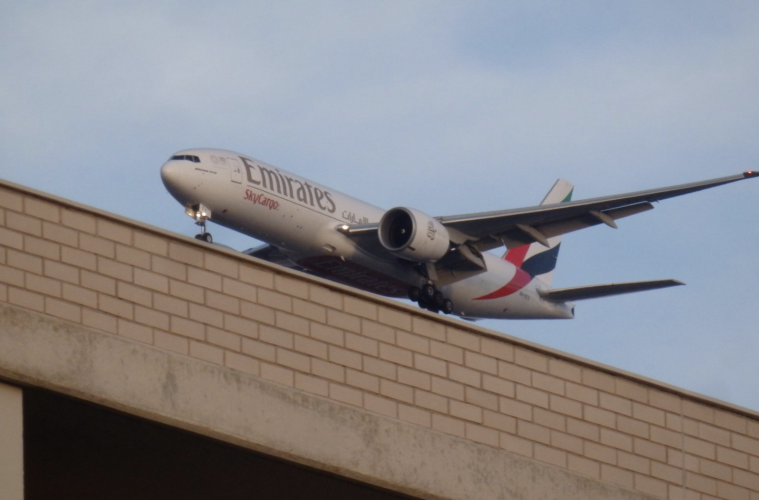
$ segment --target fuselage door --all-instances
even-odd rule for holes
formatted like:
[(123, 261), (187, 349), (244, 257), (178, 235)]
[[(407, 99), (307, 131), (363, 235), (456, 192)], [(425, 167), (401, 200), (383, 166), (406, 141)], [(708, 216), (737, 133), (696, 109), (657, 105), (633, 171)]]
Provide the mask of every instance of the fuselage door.
[(227, 157), (226, 159), (228, 164), (230, 168), (231, 181), (235, 183), (242, 184), (242, 173), (240, 161), (234, 158)]

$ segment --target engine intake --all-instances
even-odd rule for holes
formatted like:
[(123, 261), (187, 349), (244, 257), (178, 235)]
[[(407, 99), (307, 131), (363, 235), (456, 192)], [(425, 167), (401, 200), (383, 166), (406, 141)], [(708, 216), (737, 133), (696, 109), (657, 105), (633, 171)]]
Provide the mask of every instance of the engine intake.
[(402, 207), (396, 207), (386, 212), (381, 219), (379, 225), (379, 238), (382, 245), (388, 250), (405, 259), (417, 262), (435, 262), (444, 256), (450, 248), (450, 238), (447, 230), (438, 220), (414, 209)]

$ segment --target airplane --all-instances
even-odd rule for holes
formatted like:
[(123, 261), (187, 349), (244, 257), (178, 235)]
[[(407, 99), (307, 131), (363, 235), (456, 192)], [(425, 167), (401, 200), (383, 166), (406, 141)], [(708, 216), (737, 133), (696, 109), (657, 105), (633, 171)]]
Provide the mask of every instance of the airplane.
[[(201, 229), (196, 238), (212, 244), (213, 240), (206, 227), (208, 220), (266, 243), (262, 246), (246, 250), (246, 254), (381, 295), (409, 299), (428, 311), (452, 314), (468, 320), (487, 319), (572, 319), (575, 313), (575, 301), (683, 285), (678, 281), (670, 279), (553, 289), (551, 285), (563, 234), (602, 224), (616, 228), (616, 220), (653, 209), (654, 202), (758, 176), (755, 171), (698, 182), (571, 202), (573, 185), (558, 179), (540, 205), (499, 211), (433, 217), (415, 208), (399, 207), (386, 210), (245, 155), (221, 149), (190, 149), (177, 152), (160, 167), (163, 185)], [(507, 250), (501, 257), (489, 251), (501, 247)]]

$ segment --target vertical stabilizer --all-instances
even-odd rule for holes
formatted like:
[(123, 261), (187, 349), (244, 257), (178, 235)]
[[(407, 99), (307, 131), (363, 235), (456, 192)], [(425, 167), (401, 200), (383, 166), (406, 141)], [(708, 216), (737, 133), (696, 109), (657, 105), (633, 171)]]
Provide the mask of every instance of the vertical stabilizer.
[[(558, 256), (562, 236), (557, 236), (548, 239), (549, 247), (537, 242), (508, 250), (503, 258), (521, 268), (533, 278), (537, 277), (547, 284), (551, 284)], [(559, 178), (540, 204), (545, 205), (569, 202), (572, 196), (574, 185)]]

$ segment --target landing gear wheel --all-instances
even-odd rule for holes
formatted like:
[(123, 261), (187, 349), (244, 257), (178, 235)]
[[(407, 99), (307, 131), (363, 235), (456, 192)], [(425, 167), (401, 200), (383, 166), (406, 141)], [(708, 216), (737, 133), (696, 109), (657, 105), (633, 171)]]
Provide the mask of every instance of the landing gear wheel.
[(427, 301), (431, 301), (436, 293), (436, 289), (433, 285), (429, 284), (425, 284), (421, 289), (421, 296)]
[(421, 297), (421, 291), (418, 287), (414, 286), (411, 286), (408, 291), (408, 296), (411, 301), (415, 302), (419, 302), (419, 301)]
[(432, 303), (438, 309), (442, 309), (444, 301), (446, 300), (443, 294), (438, 290), (436, 291), (435, 291), (433, 296)]
[(196, 239), (204, 241), (208, 243), (213, 243), (213, 239), (211, 233), (205, 233), (197, 234), (195, 237)]
[(451, 300), (449, 299), (444, 299), (443, 304), (441, 308), (442, 312), (446, 314), (451, 314), (453, 311), (453, 304)]

